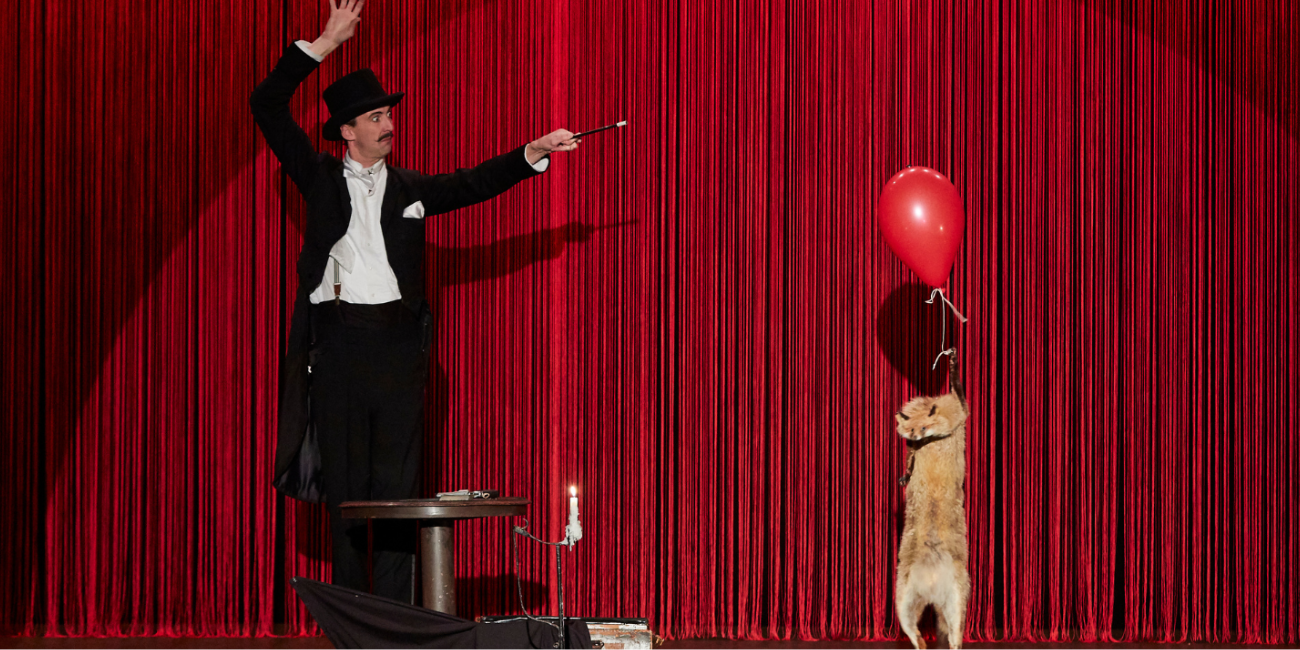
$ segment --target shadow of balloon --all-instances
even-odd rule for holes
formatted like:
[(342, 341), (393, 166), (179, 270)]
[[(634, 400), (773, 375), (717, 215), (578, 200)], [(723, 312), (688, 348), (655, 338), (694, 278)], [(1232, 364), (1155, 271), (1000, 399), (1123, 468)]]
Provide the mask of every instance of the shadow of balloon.
[(943, 348), (942, 317), (947, 319), (947, 346), (955, 345), (953, 320), (939, 301), (934, 304), (926, 304), (932, 289), (919, 283), (908, 283), (896, 288), (884, 301), (876, 314), (876, 339), (889, 364), (906, 379), (914, 394), (936, 395), (945, 390), (948, 368), (946, 361), (940, 361), (937, 367), (932, 369), (935, 358)]

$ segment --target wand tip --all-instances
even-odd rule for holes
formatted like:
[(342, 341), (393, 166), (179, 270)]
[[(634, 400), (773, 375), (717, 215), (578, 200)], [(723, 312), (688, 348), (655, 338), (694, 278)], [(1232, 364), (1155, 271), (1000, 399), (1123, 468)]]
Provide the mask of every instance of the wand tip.
[(621, 127), (626, 126), (628, 122), (625, 120), (619, 122), (615, 125), (618, 127)]

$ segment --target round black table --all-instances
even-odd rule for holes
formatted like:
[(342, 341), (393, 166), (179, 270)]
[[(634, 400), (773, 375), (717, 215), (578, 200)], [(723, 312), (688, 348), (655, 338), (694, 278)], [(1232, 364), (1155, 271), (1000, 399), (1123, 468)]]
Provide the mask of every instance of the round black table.
[(414, 519), (419, 521), (421, 567), (424, 607), (449, 614), (456, 615), (454, 559), (453, 555), (454, 525), (457, 520), (507, 516), (523, 516), (530, 502), (527, 498), (504, 498), (451, 501), (432, 499), (418, 499), (387, 501), (353, 501), (340, 504), (341, 516), (350, 519)]

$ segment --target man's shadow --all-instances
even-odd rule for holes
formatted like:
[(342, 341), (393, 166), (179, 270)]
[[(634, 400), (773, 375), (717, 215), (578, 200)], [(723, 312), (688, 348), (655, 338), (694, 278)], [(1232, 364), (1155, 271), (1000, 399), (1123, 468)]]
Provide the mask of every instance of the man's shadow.
[[(439, 345), (442, 316), (442, 293), (448, 288), (498, 279), (518, 272), (535, 264), (559, 259), (570, 246), (588, 243), (603, 228), (575, 221), (563, 225), (514, 236), (485, 244), (466, 247), (449, 247), (430, 244), (427, 250), (427, 259), (430, 269), (429, 293), (427, 297), (432, 315), (431, 351), (427, 414), (432, 436), (426, 443), (426, 449), (435, 448), (446, 438), (450, 406), (450, 382), (441, 363)], [(433, 455), (426, 464), (425, 491), (439, 485), (437, 470), (442, 460)]]
[[(428, 398), (428, 416), (431, 426), (426, 443), (426, 453), (424, 494), (431, 495), (438, 484), (444, 461), (436, 452), (448, 435), (447, 427), (450, 413), (450, 383), (441, 362), (438, 344), (442, 317), (442, 296), (444, 289), (500, 279), (539, 263), (557, 260), (573, 245), (589, 243), (600, 228), (576, 221), (559, 226), (510, 237), (486, 244), (466, 247), (450, 247), (431, 244), (426, 251), (430, 270), (430, 289), (428, 298), (433, 321)], [(524, 606), (535, 611), (546, 604), (548, 591), (545, 585), (521, 577), (517, 588), (514, 575), (457, 577), (457, 611), (469, 618), (485, 613), (518, 613), (521, 588)]]

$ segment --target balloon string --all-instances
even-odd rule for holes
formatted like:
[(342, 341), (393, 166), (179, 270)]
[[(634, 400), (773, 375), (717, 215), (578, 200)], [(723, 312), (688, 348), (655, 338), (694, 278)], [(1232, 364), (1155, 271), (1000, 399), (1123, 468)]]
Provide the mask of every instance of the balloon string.
[(930, 297), (926, 302), (926, 304), (933, 304), (935, 297), (938, 296), (952, 311), (961, 322), (966, 323), (968, 319), (961, 314), (956, 308), (944, 295), (942, 289), (937, 288), (932, 290)]
[[(946, 324), (947, 320), (941, 312), (941, 347), (942, 351), (937, 355), (932, 365), (932, 370), (936, 369), (939, 360), (945, 356), (955, 357), (956, 352), (955, 347), (947, 347), (946, 340)], [(943, 294), (942, 289), (934, 289), (925, 304), (933, 304), (936, 295), (945, 303), (963, 324), (968, 321)]]
[(946, 355), (955, 355), (955, 348), (948, 348), (939, 353), (932, 364), (932, 370), (935, 370), (940, 359)]

